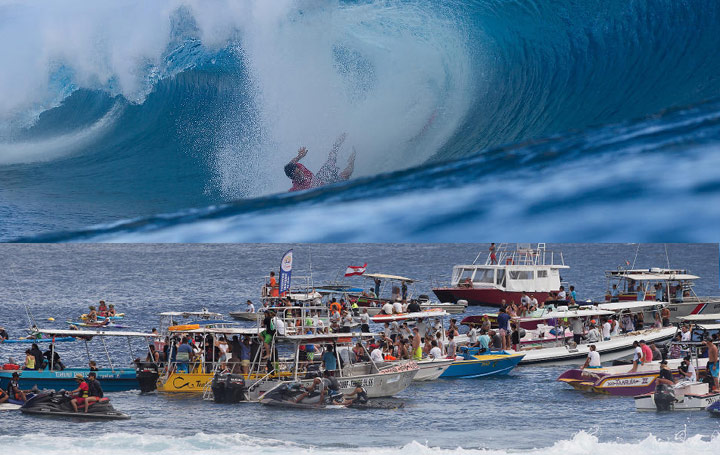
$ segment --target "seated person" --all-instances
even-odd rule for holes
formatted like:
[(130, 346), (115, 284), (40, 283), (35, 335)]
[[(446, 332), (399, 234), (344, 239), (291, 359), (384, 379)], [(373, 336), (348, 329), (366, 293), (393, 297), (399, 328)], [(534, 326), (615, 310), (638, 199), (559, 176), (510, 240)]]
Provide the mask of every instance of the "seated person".
[(43, 363), (48, 367), (53, 369), (63, 371), (65, 367), (60, 358), (60, 356), (57, 351), (50, 347), (43, 353), (43, 357), (47, 360)]
[(84, 405), (84, 412), (87, 413), (89, 404), (88, 400), (89, 396), (89, 387), (87, 383), (80, 372), (75, 375), (75, 379), (78, 384), (78, 388), (72, 391), (71, 394), (75, 396), (71, 401), (74, 412), (78, 412), (78, 405)]
[(358, 404), (364, 404), (368, 402), (367, 390), (363, 388), (360, 381), (353, 382), (354, 387), (353, 391), (349, 394), (345, 394), (345, 400), (343, 401), (343, 405)]
[(15, 400), (23, 402), (27, 401), (26, 392), (21, 389), (19, 385), (19, 373), (14, 372), (11, 379), (8, 384), (7, 393), (9, 397)]
[(321, 378), (317, 377), (313, 379), (313, 382), (306, 387), (304, 392), (300, 395), (293, 401), (296, 403), (300, 403), (304, 399), (314, 392), (320, 393), (320, 398), (319, 403), (323, 403), (326, 392), (325, 389), (325, 384)]

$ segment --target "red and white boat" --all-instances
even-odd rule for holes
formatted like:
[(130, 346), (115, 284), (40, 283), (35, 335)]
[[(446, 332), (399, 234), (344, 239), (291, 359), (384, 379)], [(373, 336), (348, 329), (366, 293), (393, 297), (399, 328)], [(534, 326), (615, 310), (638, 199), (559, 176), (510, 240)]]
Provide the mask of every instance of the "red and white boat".
[(546, 250), (544, 243), (538, 243), (535, 249), (529, 244), (517, 244), (516, 250), (508, 250), (505, 244), (501, 244), (493, 251), (489, 253), (484, 264), (478, 264), (479, 254), (473, 264), (454, 266), (450, 287), (433, 288), (433, 291), (440, 301), (456, 302), (463, 300), (472, 305), (501, 306), (503, 301), (507, 303), (519, 302), (524, 292), (541, 302), (550, 299), (550, 292), (559, 292), (561, 284), (560, 270), (570, 268), (565, 265), (562, 254)]

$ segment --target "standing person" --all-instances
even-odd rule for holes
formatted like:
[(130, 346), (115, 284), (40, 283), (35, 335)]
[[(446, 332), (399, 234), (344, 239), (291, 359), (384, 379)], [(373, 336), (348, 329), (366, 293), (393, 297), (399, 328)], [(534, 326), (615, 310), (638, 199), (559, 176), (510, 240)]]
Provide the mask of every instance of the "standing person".
[(661, 315), (662, 323), (663, 327), (669, 327), (670, 325), (670, 318), (671, 314), (669, 309), (665, 306), (661, 311)]
[(246, 309), (245, 311), (249, 313), (255, 313), (256, 311), (255, 307), (251, 300), (247, 300), (246, 305)]
[(190, 346), (188, 337), (183, 337), (180, 346), (178, 347), (175, 355), (177, 364), (177, 372), (188, 373), (189, 371), (189, 363), (193, 360), (194, 354), (193, 348)]
[(653, 353), (650, 347), (646, 344), (645, 340), (640, 340), (640, 346), (643, 354), (642, 359), (642, 363), (645, 364), (651, 362), (653, 359)]
[(610, 319), (606, 319), (602, 326), (602, 332), (603, 340), (608, 342), (611, 338), (611, 334), (612, 326)]
[(270, 290), (270, 297), (275, 297), (275, 298), (279, 297), (279, 287), (276, 280), (274, 271), (271, 271), (270, 274), (269, 284)]
[(375, 297), (378, 298), (379, 298), (380, 294), (381, 284), (382, 280), (376, 277), (374, 279), (373, 277), (374, 285), (374, 289)]
[(412, 356), (413, 360), (421, 360), (422, 358), (421, 336), (417, 327), (413, 327), (413, 335), (411, 335), (412, 347)]
[(370, 319), (370, 317), (368, 313), (367, 308), (363, 308), (361, 314), (360, 313), (361, 331), (363, 333), (369, 333), (370, 331), (369, 325)]
[(334, 347), (332, 345), (328, 345), (327, 349), (325, 351), (322, 356), (322, 363), (326, 371), (333, 371), (337, 370), (337, 359), (334, 351)]
[(496, 249), (495, 243), (491, 243), (490, 247), (489, 248), (490, 256), (490, 260), (491, 264), (497, 264)]
[(506, 350), (510, 344), (510, 329), (509, 322), (511, 318), (504, 307), (501, 307), (498, 314), (497, 319), (499, 330), (499, 334), (502, 340), (502, 349)]
[(407, 300), (408, 290), (407, 282), (403, 281), (401, 283), (401, 292), (402, 300), (405, 301)]
[(570, 298), (573, 302), (576, 301), (577, 297), (577, 296), (574, 285), (571, 285), (569, 288), (570, 294)]
[(43, 368), (44, 357), (42, 352), (39, 347), (36, 343), (32, 343), (30, 352), (35, 358), (35, 367), (34, 369), (38, 370), (42, 370)]
[(619, 291), (617, 287), (617, 284), (613, 284), (610, 295), (611, 296), (610, 301), (611, 302), (619, 302)]
[(708, 353), (708, 369), (710, 374), (713, 379), (714, 383), (712, 390), (714, 392), (720, 391), (720, 388), (718, 383), (719, 379), (720, 369), (720, 364), (718, 356), (718, 349), (712, 341), (711, 339), (706, 337), (704, 340)]
[(572, 318), (572, 327), (573, 339), (576, 344), (580, 344), (584, 333), (584, 327), (583, 323), (581, 319), (577, 317)]
[(472, 323), (470, 323), (470, 329), (467, 334), (468, 339), (468, 343), (470, 347), (475, 347), (479, 346), (478, 339), (478, 335), (476, 327), (476, 324)]

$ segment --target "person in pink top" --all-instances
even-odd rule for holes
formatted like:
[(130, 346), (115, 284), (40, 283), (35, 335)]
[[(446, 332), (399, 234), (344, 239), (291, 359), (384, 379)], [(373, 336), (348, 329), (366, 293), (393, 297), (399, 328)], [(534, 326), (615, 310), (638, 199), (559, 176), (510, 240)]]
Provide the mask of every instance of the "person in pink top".
[(354, 149), (348, 160), (347, 166), (341, 173), (336, 163), (338, 151), (348, 135), (344, 132), (338, 138), (334, 144), (332, 149), (329, 153), (326, 161), (315, 175), (303, 165), (298, 162), (307, 155), (308, 151), (306, 147), (301, 147), (298, 152), (297, 156), (290, 161), (284, 168), (285, 175), (291, 179), (293, 184), (289, 191), (291, 192), (304, 190), (330, 184), (349, 179), (353, 172), (356, 153)]
[(642, 350), (643, 355), (642, 358), (642, 363), (645, 364), (652, 361), (653, 359), (653, 353), (651, 348), (646, 344), (645, 340), (640, 340), (640, 346)]

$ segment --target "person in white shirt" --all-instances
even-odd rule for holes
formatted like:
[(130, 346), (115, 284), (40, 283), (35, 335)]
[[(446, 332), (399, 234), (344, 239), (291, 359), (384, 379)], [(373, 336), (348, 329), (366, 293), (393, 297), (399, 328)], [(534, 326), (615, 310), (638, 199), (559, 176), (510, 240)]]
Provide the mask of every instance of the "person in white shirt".
[(392, 304), (392, 313), (396, 314), (400, 314), (404, 312), (403, 311), (402, 303), (397, 301)]
[(690, 381), (695, 382), (697, 381), (696, 370), (692, 363), (690, 356), (685, 356), (678, 370), (678, 371), (683, 378)]
[(421, 337), (425, 337), (427, 329), (427, 326), (424, 319), (419, 319), (416, 325), (416, 327)]
[(531, 300), (527, 293), (523, 291), (522, 294), (520, 301), (522, 305), (529, 306), (531, 302)]
[(475, 347), (479, 346), (477, 330), (474, 323), (470, 325), (470, 330), (467, 334), (469, 342), (470, 347)]
[(614, 317), (611, 322), (612, 328), (611, 333), (611, 337), (619, 336), (620, 325)]
[(254, 306), (251, 300), (247, 300), (246, 305), (246, 312), (251, 313), (255, 313), (256, 311)]
[(384, 362), (383, 351), (383, 345), (381, 344), (372, 351), (370, 357), (372, 362), (377, 363), (379, 363)]
[(557, 296), (557, 300), (566, 300), (567, 298), (567, 296), (564, 286), (560, 286), (560, 288), (559, 292)]
[(442, 352), (440, 348), (439, 349), (438, 344), (436, 340), (432, 340), (431, 343), (432, 347), (428, 355), (433, 360), (442, 358)]
[(274, 323), (277, 334), (282, 336), (286, 335), (286, 328), (285, 323), (282, 319), (281, 317), (276, 316), (274, 319)]
[(633, 365), (630, 371), (631, 373), (637, 371), (639, 365), (641, 365), (643, 356), (642, 349), (638, 341), (633, 342), (634, 351), (633, 360)]
[(593, 343), (589, 348), (588, 356), (582, 368), (582, 369), (589, 368), (601, 368), (600, 356), (596, 349), (596, 347)]
[(689, 342), (691, 339), (691, 332), (686, 324), (681, 329), (681, 341), (685, 342)]
[(382, 307), (382, 311), (384, 314), (391, 315), (393, 314), (393, 306), (391, 303), (387, 302)]
[(602, 330), (603, 340), (607, 341), (611, 339), (611, 332), (612, 326), (609, 320), (610, 319), (606, 320), (602, 326)]
[(390, 337), (394, 342), (397, 337), (397, 336), (400, 332), (400, 329), (398, 324), (397, 321), (393, 321), (390, 325)]
[(368, 313), (366, 308), (363, 308), (362, 312), (360, 315), (361, 328), (361, 332), (366, 333), (370, 332), (369, 324), (370, 322), (370, 317)]

